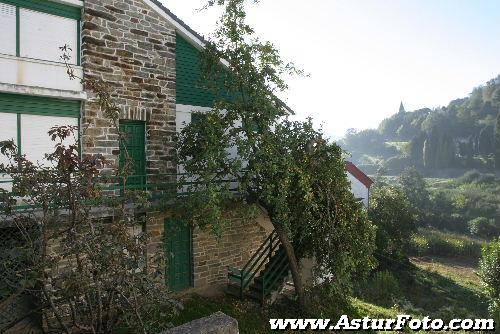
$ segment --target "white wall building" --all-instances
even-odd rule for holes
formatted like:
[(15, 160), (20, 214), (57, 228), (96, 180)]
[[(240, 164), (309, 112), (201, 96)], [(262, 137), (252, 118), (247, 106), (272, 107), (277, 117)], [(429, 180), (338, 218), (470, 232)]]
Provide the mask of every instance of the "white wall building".
[(348, 177), (351, 183), (351, 190), (355, 197), (361, 200), (366, 208), (368, 208), (369, 204), (370, 188), (373, 183), (373, 181), (363, 172), (352, 163), (347, 161), (346, 168)]

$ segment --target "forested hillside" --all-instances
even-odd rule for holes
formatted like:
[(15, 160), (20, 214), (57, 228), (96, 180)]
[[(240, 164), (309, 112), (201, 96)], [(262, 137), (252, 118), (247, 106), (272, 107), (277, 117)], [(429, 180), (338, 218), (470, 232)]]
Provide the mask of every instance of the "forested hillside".
[(500, 75), (482, 86), (475, 88), (468, 97), (451, 101), (448, 106), (435, 109), (428, 108), (407, 112), (402, 103), (397, 113), (381, 122), (378, 128), (359, 131), (350, 130), (340, 144), (352, 155), (351, 159), (370, 175), (376, 173), (393, 175), (398, 174), (408, 166), (414, 166), (426, 175), (452, 176), (462, 174), (464, 170), (475, 169), (486, 172), (500, 169)]

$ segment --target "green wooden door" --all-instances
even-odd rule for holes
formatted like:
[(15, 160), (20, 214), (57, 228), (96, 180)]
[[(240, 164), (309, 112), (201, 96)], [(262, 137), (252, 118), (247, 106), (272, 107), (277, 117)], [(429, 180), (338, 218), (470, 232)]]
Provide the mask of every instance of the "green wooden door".
[[(120, 131), (125, 137), (122, 145), (126, 147), (132, 165), (127, 180), (127, 186), (140, 186), (145, 184), (146, 174), (145, 142), (145, 123), (140, 121), (120, 121)], [(125, 166), (126, 157), (124, 148), (122, 147), (120, 151), (120, 169)]]
[(180, 291), (188, 288), (191, 284), (191, 230), (189, 226), (181, 221), (171, 220), (165, 220), (165, 246), (167, 261), (167, 284), (172, 291)]

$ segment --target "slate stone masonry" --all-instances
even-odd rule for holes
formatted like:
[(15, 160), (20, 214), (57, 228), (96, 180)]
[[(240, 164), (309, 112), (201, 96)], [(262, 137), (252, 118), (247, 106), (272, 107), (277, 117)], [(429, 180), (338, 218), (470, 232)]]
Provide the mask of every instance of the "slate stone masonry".
[[(174, 28), (165, 20), (140, 0), (86, 0), (84, 6), (82, 37), (82, 65), (86, 76), (104, 80), (110, 87), (113, 97), (122, 111), (121, 119), (146, 121), (146, 174), (175, 173), (175, 167), (172, 161), (173, 151), (173, 136), (175, 132), (175, 84), (176, 80), (175, 63), (175, 49), (176, 41)], [(118, 134), (104, 117), (95, 102), (89, 101), (84, 104), (82, 127), (85, 131), (82, 140), (83, 154), (102, 154), (109, 164), (107, 169), (118, 168), (119, 156)]]
[[(173, 136), (176, 130), (175, 117), (175, 95), (176, 71), (175, 58), (176, 36), (174, 28), (164, 19), (140, 0), (85, 0), (82, 33), (82, 63), (85, 77), (103, 80), (107, 83), (115, 102), (121, 110), (120, 119), (129, 120), (144, 121), (146, 130), (146, 173), (156, 175), (153, 179), (148, 177), (148, 183), (168, 181), (169, 177), (157, 175), (173, 174), (177, 171), (173, 161)], [(105, 174), (119, 167), (119, 144), (117, 131), (105, 117), (95, 101), (92, 92), (87, 91), (90, 100), (84, 103), (82, 115), (82, 154), (87, 155), (103, 154), (107, 163), (101, 172)], [(151, 233), (150, 254), (154, 255), (157, 250), (162, 249), (163, 235), (163, 222), (155, 213), (145, 229)]]

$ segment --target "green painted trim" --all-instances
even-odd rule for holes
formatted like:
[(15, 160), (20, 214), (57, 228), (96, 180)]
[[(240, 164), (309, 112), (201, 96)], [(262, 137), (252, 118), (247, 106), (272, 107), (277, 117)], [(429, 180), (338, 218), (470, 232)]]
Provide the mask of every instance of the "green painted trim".
[(55, 116), (76, 118), (80, 117), (81, 102), (73, 100), (66, 100), (54, 98), (33, 96), (18, 94), (0, 93), (0, 112), (22, 114), (27, 114), (47, 116)]
[(16, 57), (20, 57), (20, 11), (19, 7), (16, 7)]
[(81, 8), (58, 3), (52, 1), (46, 0), (42, 1), (38, 0), (0, 0), (1, 2), (19, 7), (37, 11), (58, 16), (79, 20), (81, 19)]
[(20, 155), (22, 154), (21, 143), (21, 125), (22, 127), (21, 118), (21, 114), (17, 114), (17, 140), (18, 154)]
[(77, 22), (77, 51), (76, 49), (77, 55), (77, 60), (76, 65), (80, 66), (81, 64), (81, 22), (79, 19)]
[(78, 127), (77, 131), (79, 132), (77, 134), (78, 154), (80, 160), (82, 158), (81, 141), (81, 130), (80, 132), (81, 126), (81, 117), (78, 117)]

